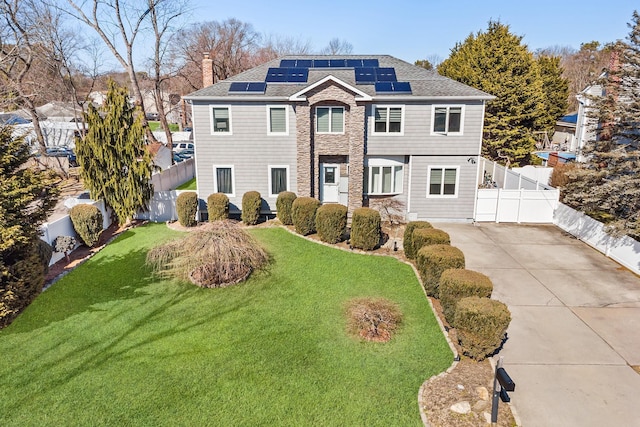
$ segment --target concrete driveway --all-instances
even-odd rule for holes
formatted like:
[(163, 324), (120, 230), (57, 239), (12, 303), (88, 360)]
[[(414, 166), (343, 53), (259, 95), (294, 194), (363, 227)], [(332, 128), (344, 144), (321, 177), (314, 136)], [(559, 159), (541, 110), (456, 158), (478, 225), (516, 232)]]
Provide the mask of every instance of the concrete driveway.
[(631, 366), (640, 366), (640, 278), (590, 247), (553, 226), (481, 223), (477, 224), (434, 224), (450, 234), (452, 243), (465, 253), (467, 268), (487, 274), (494, 283), (493, 297), (507, 304), (512, 314), (512, 321), (508, 330), (508, 338), (499, 354), (504, 357), (504, 365), (516, 384), (516, 390), (509, 395), (523, 426), (640, 426), (640, 376)]

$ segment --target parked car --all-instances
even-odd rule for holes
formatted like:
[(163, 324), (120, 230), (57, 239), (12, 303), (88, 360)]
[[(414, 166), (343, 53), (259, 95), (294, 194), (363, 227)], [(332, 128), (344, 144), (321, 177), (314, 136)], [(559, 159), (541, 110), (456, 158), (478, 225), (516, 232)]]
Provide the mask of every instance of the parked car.
[(179, 163), (192, 157), (190, 155), (186, 155), (181, 152), (175, 152), (173, 156), (173, 159), (174, 163)]
[(189, 142), (180, 142), (178, 143), (174, 143), (173, 146), (173, 151), (176, 152), (181, 152), (185, 150), (191, 150), (191, 152), (193, 152), (195, 147), (193, 143)]
[(52, 147), (47, 147), (45, 152), (46, 156), (51, 157), (66, 157), (69, 161), (69, 166), (73, 167), (77, 167), (77, 158), (75, 152), (71, 149), (67, 147), (63, 146), (54, 146)]

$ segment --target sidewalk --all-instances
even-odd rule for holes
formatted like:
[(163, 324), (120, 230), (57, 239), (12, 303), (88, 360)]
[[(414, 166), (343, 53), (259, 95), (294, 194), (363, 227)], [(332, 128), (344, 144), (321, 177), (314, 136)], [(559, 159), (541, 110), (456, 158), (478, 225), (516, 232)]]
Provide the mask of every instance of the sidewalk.
[(487, 274), (494, 283), (493, 297), (507, 304), (512, 314), (507, 340), (499, 356), (504, 356), (504, 365), (516, 384), (516, 391), (510, 394), (523, 426), (640, 426), (640, 375), (631, 367), (640, 365), (640, 278), (598, 252), (553, 226), (482, 223), (478, 224), (433, 224), (451, 234), (452, 244), (464, 251), (467, 268)]

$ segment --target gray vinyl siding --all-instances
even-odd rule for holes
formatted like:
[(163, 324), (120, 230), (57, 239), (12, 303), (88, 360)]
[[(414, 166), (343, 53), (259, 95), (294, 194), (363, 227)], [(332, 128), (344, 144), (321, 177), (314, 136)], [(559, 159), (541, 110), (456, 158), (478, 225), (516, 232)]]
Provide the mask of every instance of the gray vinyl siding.
[[(276, 197), (269, 197), (269, 165), (289, 166), (289, 191), (296, 192), (296, 126), (295, 114), (292, 106), (287, 105), (289, 129), (288, 135), (268, 135), (268, 114), (267, 105), (278, 105), (273, 103), (223, 103), (215, 104), (193, 102), (194, 139), (196, 146), (196, 170), (199, 197), (204, 200), (215, 191), (214, 184), (214, 165), (234, 165), (234, 197), (230, 197), (231, 212), (240, 211), (243, 194), (249, 191), (259, 191), (265, 203), (262, 207), (263, 211), (275, 211)], [(210, 110), (214, 106), (231, 106), (231, 135), (223, 134), (211, 134), (211, 123)]]
[[(374, 124), (373, 105), (367, 108), (367, 122), (366, 126), (367, 136), (366, 154), (371, 156), (376, 155), (390, 155), (396, 153), (400, 153), (416, 155), (477, 155), (480, 151), (480, 147), (483, 111), (484, 107), (482, 102), (459, 101), (461, 102), (409, 103), (377, 103), (378, 106), (391, 105), (395, 106), (404, 105), (404, 130), (403, 135), (395, 134), (373, 134), (373, 128)], [(449, 105), (464, 105), (463, 130), (462, 135), (431, 135), (432, 123), (432, 105), (444, 106)]]
[[(478, 165), (468, 161), (468, 156), (411, 156), (411, 172), (410, 205), (408, 215), (421, 220), (441, 221), (469, 221), (473, 220), (477, 186), (476, 180)], [(459, 166), (458, 185), (458, 194), (456, 198), (446, 197), (427, 197), (427, 187), (429, 166)]]

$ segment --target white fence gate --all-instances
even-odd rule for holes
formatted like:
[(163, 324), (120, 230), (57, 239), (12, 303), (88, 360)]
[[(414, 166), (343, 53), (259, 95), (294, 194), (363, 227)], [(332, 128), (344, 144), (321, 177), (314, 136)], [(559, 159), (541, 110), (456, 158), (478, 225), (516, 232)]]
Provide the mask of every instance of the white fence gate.
[(475, 221), (480, 222), (538, 223), (553, 223), (554, 212), (559, 202), (559, 190), (549, 186), (547, 184), (525, 176), (521, 173), (514, 171), (489, 160), (481, 159), (478, 181), (480, 185), (477, 195)]

